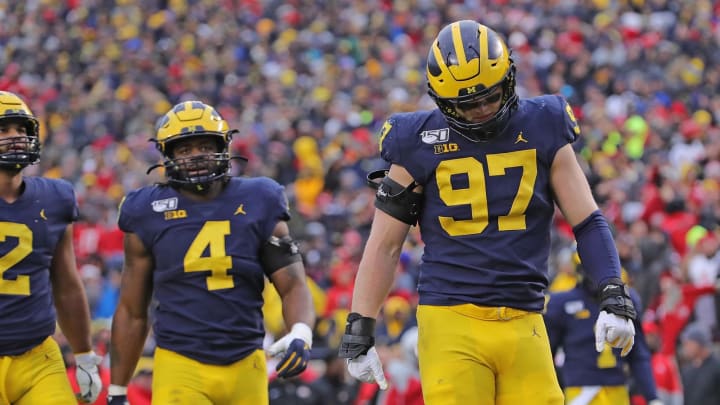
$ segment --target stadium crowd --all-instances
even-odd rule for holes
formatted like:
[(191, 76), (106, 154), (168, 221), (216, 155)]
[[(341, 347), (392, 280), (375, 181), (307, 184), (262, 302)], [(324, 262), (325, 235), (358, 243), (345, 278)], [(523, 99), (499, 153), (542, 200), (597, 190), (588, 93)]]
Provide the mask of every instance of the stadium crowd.
[[(432, 38), (449, 21), (471, 18), (492, 26), (506, 37), (518, 68), (517, 90), (522, 98), (546, 93), (561, 94), (571, 103), (584, 133), (576, 149), (604, 213), (613, 226), (622, 264), (642, 299), (645, 331), (659, 340), (656, 349), (682, 366), (687, 362), (677, 349), (686, 325), (695, 320), (713, 332), (711, 341), (720, 342), (716, 289), (720, 260), (720, 3), (707, 0), (491, 0), (487, 1), (413, 0), (392, 1), (120, 0), (11, 1), (0, 6), (0, 89), (21, 94), (41, 120), (42, 162), (25, 173), (71, 180), (80, 201), (81, 222), (75, 225), (75, 251), (95, 322), (96, 352), (105, 353), (109, 323), (117, 301), (122, 257), (122, 235), (116, 224), (118, 203), (129, 190), (160, 180), (162, 174), (145, 172), (161, 158), (150, 142), (156, 118), (177, 102), (194, 98), (213, 105), (238, 133), (232, 141), (233, 152), (248, 158), (247, 165), (233, 167), (235, 174), (271, 176), (286, 187), (293, 212), (290, 231), (298, 237), (315, 296), (318, 319), (313, 366), (298, 379), (271, 382), (271, 403), (407, 403), (419, 392), (412, 348), (414, 287), (423, 244), (413, 227), (401, 257), (396, 286), (384, 308), (377, 342), (394, 388), (377, 400), (372, 387), (345, 381), (343, 363), (334, 357), (352, 294), (352, 283), (372, 217), (374, 193), (365, 183), (365, 173), (384, 167), (377, 153), (377, 134), (385, 118), (392, 112), (435, 107), (426, 94), (424, 62)], [(558, 213), (550, 264), (553, 289), (561, 289), (573, 284), (572, 231)], [(130, 396), (134, 404), (148, 403), (152, 364), (148, 360), (140, 366)], [(272, 288), (267, 288), (268, 340), (281, 335), (283, 327)], [(664, 387), (658, 379), (658, 389), (680, 390), (684, 387)], [(147, 354), (154, 348), (148, 339)]]

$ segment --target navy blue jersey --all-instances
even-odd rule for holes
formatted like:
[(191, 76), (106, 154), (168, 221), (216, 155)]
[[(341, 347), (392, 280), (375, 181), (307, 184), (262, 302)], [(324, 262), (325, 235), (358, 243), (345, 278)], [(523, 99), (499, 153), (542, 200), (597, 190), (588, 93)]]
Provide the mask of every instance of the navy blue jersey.
[(578, 138), (579, 128), (568, 105), (560, 96), (544, 96), (521, 100), (505, 132), (490, 142), (474, 143), (450, 129), (439, 110), (397, 114), (391, 116), (384, 125), (380, 141), (381, 156), (387, 161), (404, 167), (424, 189), (424, 201), (419, 224), (425, 246), (418, 286), (421, 304), (448, 305), (467, 303), (489, 306), (505, 306), (538, 312), (542, 311), (547, 280), (547, 269), (554, 204), (550, 183), (550, 169), (557, 150)]
[(228, 364), (241, 359), (261, 347), (264, 334), (262, 312), (264, 279), (265, 273), (259, 262), (259, 248), (271, 236), (277, 221), (289, 219), (287, 201), (280, 185), (268, 178), (232, 178), (217, 198), (208, 202), (198, 202), (187, 198), (169, 186), (144, 187), (127, 195), (120, 209), (119, 226), (122, 231), (137, 234), (154, 259), (153, 286), (157, 305), (153, 327), (158, 346), (208, 364)]
[(24, 177), (25, 190), (17, 200), (9, 204), (0, 198), (0, 355), (17, 355), (25, 352), (39, 344), (55, 332), (56, 317), (50, 280), (50, 265), (57, 246), (67, 228), (78, 216), (78, 207), (72, 187), (67, 181), (35, 177)]
[[(601, 353), (597, 353), (595, 346), (594, 326), (599, 314), (599, 306), (593, 296), (580, 286), (568, 291), (550, 294), (544, 317), (553, 354), (562, 346), (565, 356), (565, 360), (560, 372), (565, 386), (577, 387), (586, 386), (612, 386), (625, 385), (628, 379), (622, 366), (627, 361), (640, 391), (646, 399), (656, 399), (656, 390), (650, 362), (651, 355), (643, 334), (640, 322), (635, 321), (634, 325), (636, 333), (633, 347), (625, 359), (620, 356), (621, 349), (607, 349)], [(640, 304), (638, 296), (634, 290), (630, 290), (633, 303), (640, 313)]]

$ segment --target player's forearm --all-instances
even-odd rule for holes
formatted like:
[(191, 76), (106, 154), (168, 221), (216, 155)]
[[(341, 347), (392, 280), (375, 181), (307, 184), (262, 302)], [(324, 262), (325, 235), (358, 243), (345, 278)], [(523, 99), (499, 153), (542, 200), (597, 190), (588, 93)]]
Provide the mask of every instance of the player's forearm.
[(306, 283), (296, 283), (286, 294), (283, 298), (283, 317), (285, 324), (289, 327), (299, 322), (306, 324), (312, 328), (315, 322), (315, 314), (311, 295)]
[(82, 353), (89, 352), (92, 348), (90, 334), (90, 316), (87, 301), (84, 292), (82, 288), (68, 288), (64, 291), (55, 293), (54, 298), (58, 323), (63, 333), (67, 339), (74, 353)]
[(132, 316), (130, 312), (122, 306), (118, 306), (112, 322), (110, 347), (111, 377), (111, 384), (123, 386), (127, 386), (131, 378), (138, 361), (141, 356), (148, 330), (148, 321), (147, 316)]
[(394, 281), (395, 271), (399, 258), (400, 250), (388, 252), (386, 251), (378, 251), (372, 254), (367, 254), (368, 247), (359, 266), (359, 270), (355, 282), (352, 304), (352, 312), (356, 312), (364, 316), (376, 318), (384, 301), (389, 293)]
[(373, 221), (372, 229), (364, 250), (355, 282), (352, 305), (352, 311), (366, 317), (376, 318), (384, 301), (393, 285), (395, 273), (404, 242), (407, 236), (410, 226), (392, 217), (381, 210), (377, 209)]
[(583, 221), (579, 224), (573, 227), (573, 229), (577, 242), (577, 250), (586, 273), (585, 274), (596, 287), (603, 284), (607, 280), (615, 278), (619, 279), (621, 274), (620, 263), (616, 246), (607, 221), (599, 211), (595, 211)]

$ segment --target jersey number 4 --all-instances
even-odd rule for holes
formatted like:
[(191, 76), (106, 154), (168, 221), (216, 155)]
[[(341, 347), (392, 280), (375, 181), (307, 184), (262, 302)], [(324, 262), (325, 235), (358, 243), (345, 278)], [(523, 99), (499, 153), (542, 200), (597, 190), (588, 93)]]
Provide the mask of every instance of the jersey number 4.
[(14, 280), (6, 279), (5, 272), (10, 269), (25, 258), (32, 252), (33, 236), (32, 232), (28, 226), (20, 223), (4, 222), (0, 222), (0, 243), (6, 242), (8, 237), (12, 237), (17, 238), (18, 242), (16, 246), (0, 257), (0, 294), (13, 295), (30, 295), (30, 277), (27, 275), (17, 275)]
[[(226, 254), (226, 236), (230, 234), (230, 221), (227, 220), (223, 221), (207, 221), (198, 233), (188, 249), (184, 258), (184, 272), (211, 272), (206, 279), (208, 290), (230, 289), (234, 287), (234, 282), (232, 276), (227, 273), (232, 267), (232, 258)], [(208, 256), (203, 255), (206, 251), (210, 252)]]
[[(485, 230), (489, 223), (488, 203), (485, 170), (484, 165), (472, 156), (442, 161), (436, 169), (436, 179), (440, 197), (447, 206), (469, 205), (471, 209), (471, 218), (458, 220), (448, 216), (439, 216), (440, 225), (451, 236), (459, 236), (479, 234)], [(514, 200), (507, 215), (498, 216), (498, 227), (499, 231), (522, 230), (526, 229), (525, 213), (531, 200), (537, 175), (536, 154), (535, 148), (510, 152), (486, 155), (488, 176), (504, 176), (507, 168), (522, 167), (522, 174)], [(468, 188), (453, 188), (451, 176), (465, 174), (468, 180)]]

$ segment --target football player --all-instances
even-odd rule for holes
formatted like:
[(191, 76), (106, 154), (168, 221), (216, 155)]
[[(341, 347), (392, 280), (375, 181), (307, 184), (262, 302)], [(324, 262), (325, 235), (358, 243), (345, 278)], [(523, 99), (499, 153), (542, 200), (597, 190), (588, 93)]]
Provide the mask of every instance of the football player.
[(110, 405), (126, 402), (126, 388), (142, 350), (148, 331), (148, 312), (152, 295), (155, 303), (153, 328), (157, 346), (154, 356), (153, 402), (161, 404), (268, 404), (268, 387), (265, 354), (262, 349), (264, 333), (262, 314), (264, 278), (270, 278), (282, 299), (284, 320), (292, 329), (269, 348), (270, 355), (282, 355), (277, 368), (279, 377), (292, 377), (304, 371), (309, 360), (314, 312), (298, 247), (289, 234), (287, 199), (281, 186), (269, 178), (231, 178), (228, 173), (230, 165), (229, 146), (233, 132), (214, 108), (199, 101), (187, 101), (176, 105), (157, 121), (155, 141), (164, 158), (166, 183), (141, 188), (128, 194), (120, 205), (119, 226), (125, 233), (124, 243), (125, 257), (119, 303), (112, 324)]
[(623, 287), (618, 256), (608, 224), (598, 208), (571, 144), (581, 135), (571, 107), (561, 96), (549, 95), (521, 100), (515, 92), (516, 68), (504, 40), (490, 28), (474, 21), (464, 20), (451, 23), (440, 31), (429, 51), (426, 70), (428, 90), (438, 108), (434, 110), (394, 114), (385, 123), (380, 134), (380, 155), (390, 164), (389, 171), (369, 175), (369, 180), (381, 178), (375, 200), (376, 209), (371, 232), (360, 264), (340, 355), (349, 359), (349, 373), (364, 381), (376, 381), (383, 389), (387, 385), (374, 344), (374, 321), (393, 281), (396, 264), (410, 226), (418, 224), (425, 245), (418, 285), (419, 364), (424, 398), (427, 404), (562, 404), (564, 395), (559, 387), (542, 316), (553, 213), (556, 202), (574, 229), (580, 254), (588, 270), (588, 276), (600, 292), (600, 315), (596, 324), (597, 338), (627, 352), (633, 345), (635, 310)]
[[(563, 349), (564, 361), (560, 371), (565, 390), (566, 403), (580, 403), (588, 405), (627, 405), (631, 403), (627, 385), (628, 381), (624, 367), (627, 363), (636, 387), (649, 405), (661, 404), (658, 398), (651, 363), (651, 353), (643, 335), (641, 324), (638, 319), (634, 320), (634, 327), (637, 333), (633, 349), (626, 358), (621, 358), (621, 349), (614, 349), (605, 342), (596, 342), (593, 332), (593, 325), (599, 317), (598, 292), (593, 285), (587, 282), (582, 264), (576, 256), (577, 284), (572, 290), (550, 294), (546, 307), (545, 320), (552, 353), (556, 354), (559, 348)], [(640, 308), (639, 297), (635, 291), (630, 289), (629, 294), (636, 308)], [(597, 343), (599, 352), (593, 348)]]
[(73, 350), (77, 366), (77, 382), (80, 389), (79, 398), (85, 402), (94, 402), (102, 388), (98, 368), (101, 358), (92, 351), (89, 309), (83, 285), (77, 271), (72, 241), (72, 225), (79, 215), (73, 187), (67, 181), (22, 175), (23, 168), (38, 162), (40, 157), (39, 123), (29, 108), (16, 94), (0, 90), (0, 403), (21, 405), (48, 404), (78, 404), (68, 380), (62, 355), (58, 345), (53, 339), (57, 322)]

